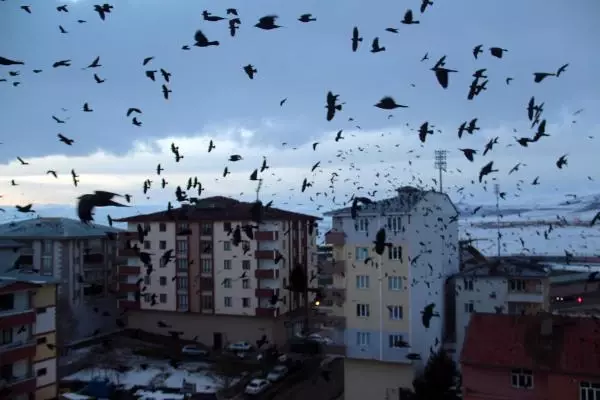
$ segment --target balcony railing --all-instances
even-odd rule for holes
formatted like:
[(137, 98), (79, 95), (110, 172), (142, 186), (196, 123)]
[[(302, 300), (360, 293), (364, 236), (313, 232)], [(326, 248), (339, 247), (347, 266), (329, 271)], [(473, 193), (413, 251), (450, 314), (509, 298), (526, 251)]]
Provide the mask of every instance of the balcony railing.
[(118, 256), (123, 257), (138, 257), (139, 255), (137, 251), (135, 249), (131, 248), (121, 248), (119, 249), (118, 250)]
[(278, 279), (279, 277), (279, 270), (277, 269), (259, 269), (255, 270), (255, 277), (259, 279)]
[(139, 310), (141, 307), (140, 302), (135, 301), (131, 300), (124, 300), (120, 299), (119, 301), (118, 299), (118, 304), (119, 308), (123, 309), (132, 310)]
[(275, 295), (275, 290), (270, 288), (263, 288), (261, 289), (255, 289), (255, 296), (258, 297), (265, 297), (270, 298)]
[(276, 258), (276, 254), (277, 254), (275, 250), (256, 250), (255, 253), (255, 257), (256, 259), (269, 260), (273, 260)]
[(118, 273), (121, 275), (131, 275), (135, 276), (140, 275), (140, 270), (141, 270), (139, 266), (134, 266), (122, 265), (118, 267)]
[(337, 245), (344, 245), (346, 240), (346, 236), (344, 232), (339, 232), (329, 231), (325, 236), (325, 242), (326, 244)]
[(274, 318), (278, 316), (279, 316), (279, 309), (277, 308), (263, 308), (259, 307), (255, 309), (255, 313), (257, 317), (270, 318)]
[(278, 231), (258, 231), (256, 232), (255, 232), (254, 236), (257, 241), (275, 241), (279, 239)]
[(336, 261), (332, 260), (333, 261), (324, 261), (319, 263), (318, 266), (321, 272), (327, 274), (346, 274), (346, 265), (347, 265), (345, 260)]
[(26, 310), (9, 310), (0, 312), (0, 329), (11, 328), (16, 326), (20, 326), (27, 325), (34, 323), (36, 318), (36, 314), (34, 310), (30, 309)]
[(139, 286), (137, 284), (133, 283), (125, 283), (119, 282), (118, 285), (118, 292), (124, 293), (125, 292), (135, 292), (139, 290)]
[(18, 377), (14, 377), (9, 379), (0, 378), (0, 388), (4, 387), (10, 394), (10, 398), (16, 397), (20, 395), (25, 394), (34, 393), (36, 389), (36, 378), (33, 374), (29, 373), (27, 375)]
[(328, 287), (330, 288), (326, 288), (322, 289), (322, 292), (325, 299), (327, 299), (332, 300), (334, 304), (343, 304), (346, 300), (346, 289)]
[(36, 351), (36, 343), (32, 338), (27, 340), (14, 342), (0, 346), (0, 365), (12, 364), (20, 360), (31, 358), (35, 357)]

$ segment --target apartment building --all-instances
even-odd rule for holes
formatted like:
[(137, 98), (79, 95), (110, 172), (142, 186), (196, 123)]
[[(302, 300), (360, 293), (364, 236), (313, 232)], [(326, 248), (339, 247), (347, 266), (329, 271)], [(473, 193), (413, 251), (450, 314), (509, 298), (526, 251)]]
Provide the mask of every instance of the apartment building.
[[(163, 320), (170, 326), (169, 330), (182, 331), (187, 339), (195, 338), (205, 344), (220, 348), (228, 343), (243, 340), (253, 343), (264, 335), (273, 341), (281, 343), (294, 327), (300, 326), (292, 322), (284, 326), (283, 321), (295, 316), (302, 317), (310, 298), (288, 290), (292, 269), (298, 267), (304, 271), (310, 286), (316, 288), (317, 280), (310, 281), (309, 277), (316, 274), (316, 217), (268, 207), (259, 226), (249, 220), (252, 204), (225, 197), (218, 196), (203, 199), (197, 203), (168, 211), (119, 219), (128, 224), (128, 232), (121, 236), (120, 252), (124, 262), (119, 267), (119, 306), (129, 309), (128, 326), (155, 333), (167, 334), (166, 330), (157, 326), (157, 320)], [(149, 253), (153, 269), (149, 275), (140, 258), (140, 252)], [(231, 232), (239, 226), (242, 230), (242, 244), (234, 245)], [(138, 225), (148, 233), (141, 244), (137, 233)], [(171, 250), (173, 258), (165, 263), (162, 255)], [(243, 228), (252, 226), (250, 236)], [(141, 296), (136, 296), (136, 292), (141, 289)]]
[(117, 229), (96, 224), (87, 226), (79, 221), (66, 218), (37, 218), (18, 221), (0, 225), (0, 239), (8, 239), (16, 241), (23, 245), (19, 250), (20, 257), (12, 264), (6, 267), (14, 267), (23, 272), (32, 272), (44, 277), (57, 279), (60, 284), (58, 288), (59, 297), (58, 302), (61, 318), (61, 330), (59, 347), (70, 342), (85, 338), (97, 331), (105, 332), (116, 329), (114, 319), (98, 317), (105, 311), (113, 314), (116, 310), (116, 297), (109, 292), (114, 267), (116, 263)]
[(541, 311), (548, 311), (550, 304), (549, 298), (550, 284), (549, 280), (550, 270), (547, 266), (527, 259), (506, 257), (501, 259), (486, 260), (475, 264), (471, 264), (449, 278), (447, 288), (447, 316), (454, 315), (454, 319), (446, 319), (447, 324), (445, 331), (444, 343), (448, 353), (454, 356), (458, 363), (467, 329), (473, 313), (489, 313), (518, 315), (523, 314), (536, 314)]
[[(332, 229), (326, 236), (326, 242), (333, 245), (334, 267), (344, 271), (345, 279), (344, 313), (346, 318), (345, 340), (346, 350), (345, 371), (345, 399), (383, 398), (397, 392), (399, 387), (412, 387), (415, 370), (421, 367), (430, 354), (430, 348), (437, 349), (441, 343), (444, 314), (444, 284), (446, 277), (459, 271), (459, 250), (458, 211), (446, 194), (409, 187), (398, 188), (396, 196), (362, 207), (356, 219), (352, 219), (349, 207), (324, 214), (332, 217)], [(380, 228), (385, 228), (390, 246), (381, 257), (374, 252), (373, 241)], [(432, 318), (429, 329), (422, 326), (421, 312), (429, 303), (435, 303), (439, 317)], [(408, 353), (418, 353), (424, 361), (412, 361), (407, 358)]]
[(552, 315), (511, 315), (481, 314), (477, 313), (471, 318), (461, 356), (463, 400), (536, 399), (559, 400), (570, 399), (589, 400), (598, 399), (600, 395), (600, 353), (597, 348), (598, 344), (598, 322), (593, 318), (572, 317)]
[[(22, 273), (14, 271), (0, 272), (0, 398), (15, 400), (47, 400), (56, 398), (58, 394), (57, 375), (56, 329), (57, 323), (56, 301), (57, 297), (57, 281), (53, 277), (41, 276), (31, 273)], [(18, 242), (0, 239), (0, 270), (5, 269), (6, 264), (12, 266), (19, 256), (18, 250), (22, 245)]]

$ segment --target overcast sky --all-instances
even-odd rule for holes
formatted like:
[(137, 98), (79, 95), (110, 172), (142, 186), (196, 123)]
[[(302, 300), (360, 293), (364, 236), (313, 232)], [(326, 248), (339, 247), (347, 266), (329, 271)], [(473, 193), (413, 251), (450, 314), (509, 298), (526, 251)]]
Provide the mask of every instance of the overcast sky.
[[(102, 22), (90, 2), (31, 1), (31, 15), (24, 11), (17, 0), (0, 1), (0, 56), (25, 62), (24, 66), (0, 66), (1, 135), (0, 140), (0, 200), (4, 208), (28, 203), (73, 206), (76, 196), (98, 189), (133, 194), (133, 213), (174, 200), (174, 189), (196, 175), (206, 190), (201, 196), (220, 194), (246, 199), (254, 198), (256, 185), (247, 178), (266, 159), (270, 168), (263, 173), (262, 197), (280, 207), (319, 213), (342, 205), (353, 192), (383, 197), (396, 187), (409, 184), (432, 188), (437, 174), (433, 167), (434, 149), (448, 149), (448, 170), (443, 180), (454, 201), (493, 202), (491, 182), (499, 182), (510, 203), (525, 203), (572, 193), (596, 193), (598, 139), (593, 137), (599, 127), (600, 81), (595, 77), (600, 67), (597, 44), (600, 33), (598, 0), (564, 1), (554, 0), (438, 1), (421, 15), (418, 1), (254, 1), (120, 0)], [(548, 136), (524, 149), (512, 137), (534, 136), (525, 109), (531, 96), (545, 103), (543, 116), (547, 121)], [(237, 7), (242, 24), (235, 37), (229, 35), (227, 21), (203, 21), (202, 10), (227, 18), (226, 7)], [(487, 67), (488, 88), (472, 101), (466, 99), (474, 70)], [(447, 68), (459, 71), (451, 74), (449, 89), (441, 88), (430, 68), (445, 54)], [(330, 123), (325, 119), (325, 98), (328, 90), (340, 95), (344, 107)], [(162, 68), (171, 73), (169, 101), (162, 97), (160, 72), (153, 83), (144, 72)], [(221, 46), (181, 50), (183, 45), (192, 45), (197, 28)], [(409, 107), (391, 113), (372, 106), (386, 94)], [(253, 27), (261, 16), (276, 13), (283, 28), (267, 31)], [(457, 129), (462, 122), (478, 117), (481, 130), (458, 140)], [(554, 72), (565, 63), (571, 64), (563, 75), (534, 84), (532, 72)], [(488, 176), (488, 186), (476, 183), (479, 169), (492, 159), (499, 172)], [(423, 145), (416, 130), (425, 120), (436, 127)], [(358, 26), (364, 39), (356, 53), (351, 50), (352, 27)], [(407, 7), (412, 7), (419, 24), (403, 26), (400, 22)], [(125, 114), (130, 106), (142, 109), (139, 128)], [(475, 163), (467, 161), (458, 148), (476, 148)], [(494, 45), (508, 50), (501, 59), (492, 57), (487, 49)], [(168, 185), (163, 191), (155, 169), (161, 162)], [(499, 143), (484, 157), (482, 153), (486, 142), (497, 135)], [(371, 41), (377, 36), (386, 52), (370, 53)], [(174, 141), (184, 158), (177, 164), (169, 148)], [(568, 154), (568, 166), (559, 171), (554, 164), (561, 155)], [(251, 81), (242, 69), (249, 63), (259, 71)], [(303, 13), (312, 13), (317, 22), (301, 23), (296, 19)], [(58, 132), (76, 141), (71, 147), (57, 141)], [(80, 185), (75, 189), (69, 176), (72, 168), (80, 175)], [(486, 51), (475, 61), (471, 49), (480, 43)], [(55, 61), (72, 59), (71, 67), (52, 68)], [(147, 196), (141, 194), (144, 179), (154, 182)], [(101, 67), (84, 70), (99, 55)], [(235, 163), (226, 161), (232, 153), (245, 158)], [(303, 178), (314, 184), (300, 193)], [(509, 177), (508, 173), (518, 162), (525, 164)], [(68, 14), (55, 9), (60, 4), (68, 4)], [(334, 142), (337, 130), (342, 129), (344, 139)], [(142, 66), (143, 58), (155, 56), (147, 66)], [(207, 153), (211, 138), (217, 148)], [(221, 178), (225, 165), (232, 174)], [(93, 112), (81, 111), (86, 101)], [(64, 125), (54, 122), (52, 115), (64, 120)], [(55, 169), (59, 179), (45, 173)], [(95, 83), (94, 73), (106, 82)], [(539, 186), (529, 184), (539, 175)], [(21, 166), (17, 155), (30, 164)], [(398, 28), (397, 35), (384, 29)]]

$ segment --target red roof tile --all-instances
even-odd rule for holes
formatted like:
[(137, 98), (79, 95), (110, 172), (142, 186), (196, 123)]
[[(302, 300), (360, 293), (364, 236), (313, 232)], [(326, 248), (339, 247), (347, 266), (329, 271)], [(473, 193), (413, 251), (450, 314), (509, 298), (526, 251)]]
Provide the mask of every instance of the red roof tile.
[[(475, 313), (471, 317), (461, 356), (461, 363), (481, 366), (515, 368), (524, 368), (534, 370), (550, 370), (558, 373), (600, 376), (600, 321), (593, 318), (551, 315), (525, 315), (485, 314)], [(541, 334), (542, 319), (552, 318), (552, 334), (547, 336)]]
[[(197, 204), (174, 208), (169, 212), (165, 211), (116, 219), (115, 222), (159, 222), (163, 221), (167, 222), (175, 220), (196, 221), (241, 221), (250, 220), (251, 215), (250, 211), (253, 205), (253, 203), (239, 201), (234, 199), (221, 196), (215, 196), (198, 200)], [(322, 219), (314, 216), (289, 211), (271, 207), (264, 209), (263, 216), (263, 220), (307, 220), (314, 221)]]

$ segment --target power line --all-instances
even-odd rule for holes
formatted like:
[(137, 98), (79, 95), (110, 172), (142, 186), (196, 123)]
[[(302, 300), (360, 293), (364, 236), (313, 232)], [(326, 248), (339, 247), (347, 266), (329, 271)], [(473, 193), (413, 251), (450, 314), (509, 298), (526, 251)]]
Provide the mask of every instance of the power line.
[(435, 160), (434, 167), (438, 169), (439, 175), (439, 192), (443, 194), (443, 172), (446, 172), (447, 168), (447, 150), (443, 150), (435, 150)]
[(496, 203), (497, 231), (497, 256), (500, 257), (501, 253), (501, 244), (500, 223), (500, 209), (499, 205), (500, 191), (500, 187), (498, 183), (494, 184), (494, 191), (496, 198)]

